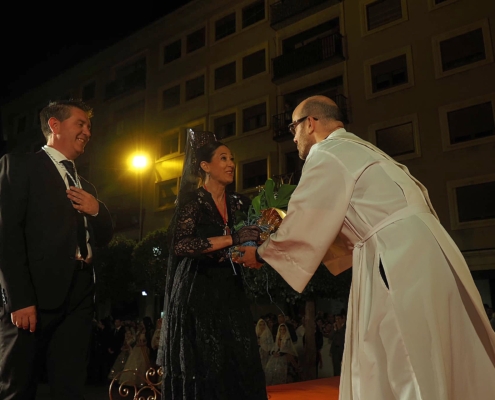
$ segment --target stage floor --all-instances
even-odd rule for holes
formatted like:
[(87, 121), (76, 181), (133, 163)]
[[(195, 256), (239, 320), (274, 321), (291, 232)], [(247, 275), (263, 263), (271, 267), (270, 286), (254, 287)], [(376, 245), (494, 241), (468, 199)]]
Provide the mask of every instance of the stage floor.
[(286, 384), (271, 386), (267, 387), (268, 396), (269, 400), (299, 400), (303, 399), (312, 400), (338, 400), (339, 392), (339, 387), (340, 377), (332, 377), (330, 378), (323, 378), (309, 381)]

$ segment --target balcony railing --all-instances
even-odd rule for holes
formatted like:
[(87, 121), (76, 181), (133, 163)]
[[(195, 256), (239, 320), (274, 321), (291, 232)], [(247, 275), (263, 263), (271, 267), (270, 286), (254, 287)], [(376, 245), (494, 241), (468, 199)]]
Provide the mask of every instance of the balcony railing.
[(107, 84), (105, 88), (105, 101), (123, 94), (134, 89), (144, 89), (146, 86), (146, 69), (139, 69), (125, 76)]
[(320, 63), (333, 61), (338, 62), (344, 60), (343, 45), (342, 35), (339, 33), (335, 33), (315, 40), (295, 50), (279, 56), (273, 59), (273, 69), (274, 73), (273, 80), (275, 81), (308, 68), (314, 67)]
[(279, 29), (302, 18), (317, 12), (324, 8), (340, 3), (343, 0), (283, 0), (275, 3), (270, 6), (270, 24), (273, 29)]
[[(272, 116), (273, 136), (273, 140), (277, 142), (282, 142), (293, 138), (288, 126), (292, 121), (292, 114), (293, 110), (287, 110), (286, 112)], [(349, 123), (348, 115), (347, 98), (343, 95), (339, 94), (332, 98), (335, 102), (339, 108), (342, 114), (342, 118), (344, 123)]]

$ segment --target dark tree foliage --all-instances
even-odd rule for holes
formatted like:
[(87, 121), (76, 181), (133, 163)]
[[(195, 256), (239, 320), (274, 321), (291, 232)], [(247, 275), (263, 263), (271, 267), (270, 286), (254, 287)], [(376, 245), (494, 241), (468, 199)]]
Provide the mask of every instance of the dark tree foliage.
[(121, 236), (115, 236), (108, 245), (95, 251), (95, 260), (94, 264), (96, 275), (96, 294), (99, 300), (103, 301), (108, 300), (115, 302), (125, 301), (131, 298), (135, 295), (136, 289), (132, 272), (132, 253), (135, 246), (135, 241)]
[(144, 289), (156, 295), (163, 295), (164, 293), (168, 252), (166, 241), (167, 229), (161, 228), (147, 234), (135, 247), (132, 256), (132, 264), (133, 274), (140, 289)]

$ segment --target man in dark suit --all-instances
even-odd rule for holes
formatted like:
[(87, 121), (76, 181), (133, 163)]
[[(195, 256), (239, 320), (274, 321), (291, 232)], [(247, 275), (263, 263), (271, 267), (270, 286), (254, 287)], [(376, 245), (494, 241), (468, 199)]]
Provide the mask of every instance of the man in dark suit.
[(125, 337), (125, 329), (120, 318), (116, 318), (114, 321), (114, 327), (109, 334), (107, 340), (106, 352), (107, 352), (106, 359), (107, 357), (107, 365), (105, 365), (107, 376), (113, 366), (113, 365), (119, 354), (124, 343)]
[[(82, 400), (94, 310), (94, 286), (92, 258), (95, 247), (107, 245), (113, 236), (112, 220), (106, 206), (98, 200), (94, 186), (77, 175), (72, 162), (83, 152), (91, 136), (92, 109), (80, 101), (69, 100), (51, 103), (40, 112), (42, 130), (48, 143), (36, 154), (8, 154), (0, 159), (0, 281), (2, 300), (0, 311), (0, 398), (4, 400), (35, 400), (37, 375), (45, 368), (53, 399)], [(38, 360), (46, 360), (46, 365), (37, 365)]]

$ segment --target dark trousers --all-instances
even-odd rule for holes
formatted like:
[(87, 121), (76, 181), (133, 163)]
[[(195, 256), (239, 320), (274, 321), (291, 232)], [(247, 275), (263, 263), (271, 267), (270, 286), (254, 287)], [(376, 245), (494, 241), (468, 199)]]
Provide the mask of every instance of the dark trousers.
[(38, 377), (45, 371), (51, 391), (52, 400), (84, 400), (83, 391), (86, 378), (88, 356), (94, 307), (93, 299), (94, 285), (92, 268), (75, 269), (72, 284), (64, 304), (55, 310), (38, 309), (38, 320), (35, 334), (12, 325), (8, 304), (0, 312), (0, 400), (35, 400)]

